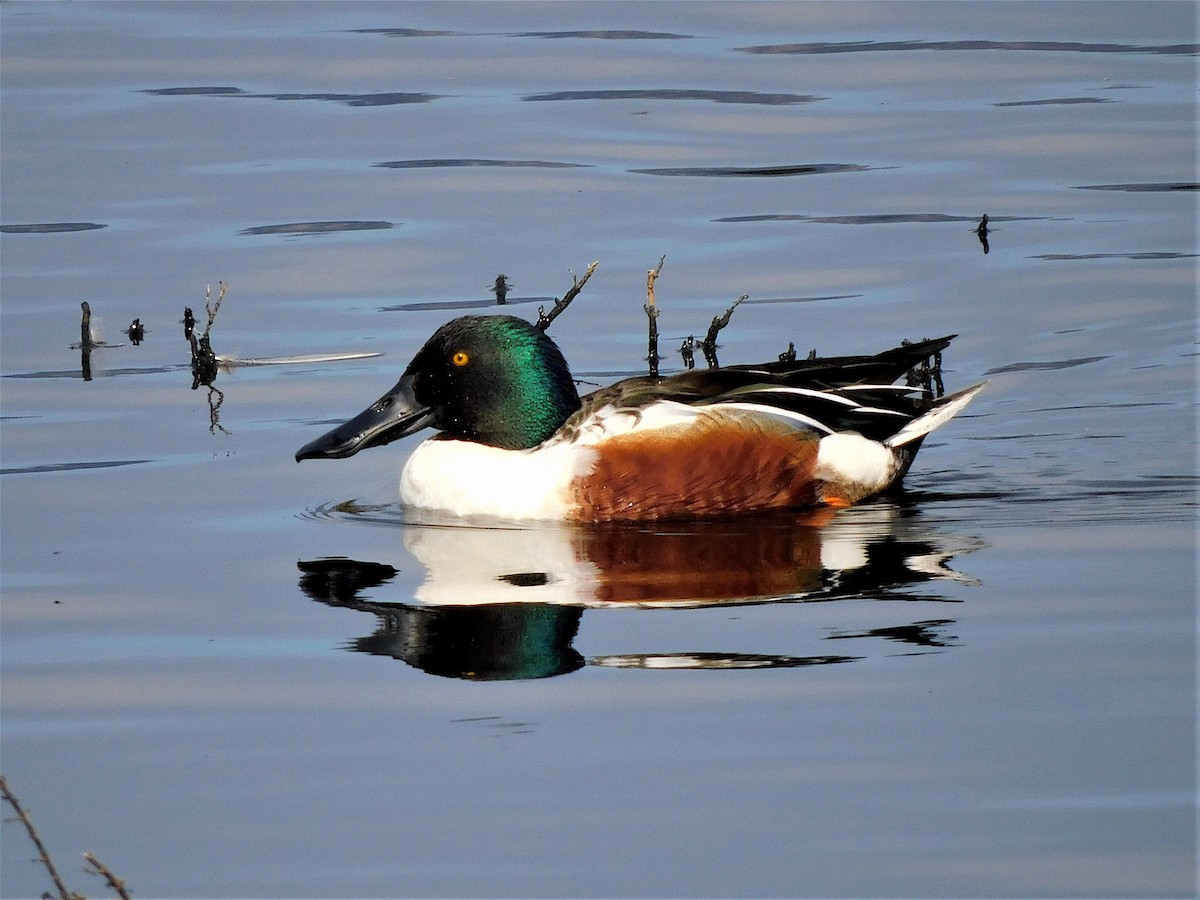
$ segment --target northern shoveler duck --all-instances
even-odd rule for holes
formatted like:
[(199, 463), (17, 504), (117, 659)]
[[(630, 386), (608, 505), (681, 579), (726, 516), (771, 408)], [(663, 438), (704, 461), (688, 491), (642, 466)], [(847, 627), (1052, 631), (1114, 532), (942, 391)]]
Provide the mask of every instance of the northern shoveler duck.
[(580, 397), (563, 355), (552, 340), (524, 319), (496, 315), (459, 317), (439, 328), (412, 360), (397, 384), (363, 412), (299, 449), (295, 459), (343, 458), (432, 426), (440, 432), (414, 449), (399, 478), (401, 500), (409, 506), (500, 518), (588, 521), (709, 517), (759, 510), (821, 506), (843, 507), (887, 490), (902, 479), (925, 436), (963, 409), (983, 384), (937, 399), (921, 388), (891, 384), (911, 369), (946, 347), (954, 336), (908, 344), (876, 355), (803, 360), (689, 371), (664, 377), (636, 376)]

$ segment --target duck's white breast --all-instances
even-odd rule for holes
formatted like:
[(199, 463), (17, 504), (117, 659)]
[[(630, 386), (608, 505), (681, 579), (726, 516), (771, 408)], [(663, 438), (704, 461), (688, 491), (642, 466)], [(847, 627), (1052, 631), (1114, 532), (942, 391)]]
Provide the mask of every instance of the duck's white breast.
[(587, 474), (595, 465), (596, 443), (627, 432), (685, 425), (696, 420), (699, 411), (683, 404), (664, 401), (634, 412), (605, 407), (586, 419), (569, 438), (559, 435), (530, 450), (506, 450), (466, 441), (439, 439), (427, 439), (414, 450), (400, 476), (400, 498), (406, 505), (448, 511), (458, 515), (475, 515), (514, 519), (562, 520), (571, 516), (574, 503), (570, 488), (577, 477)]
[(506, 450), (466, 441), (431, 439), (418, 445), (402, 470), (400, 481), (400, 498), (405, 504), (422, 508), (443, 510), (459, 515), (476, 515), (512, 519), (536, 519), (551, 520), (568, 518), (571, 508), (570, 486), (574, 479), (592, 467), (594, 451), (571, 444), (553, 443), (529, 450)]

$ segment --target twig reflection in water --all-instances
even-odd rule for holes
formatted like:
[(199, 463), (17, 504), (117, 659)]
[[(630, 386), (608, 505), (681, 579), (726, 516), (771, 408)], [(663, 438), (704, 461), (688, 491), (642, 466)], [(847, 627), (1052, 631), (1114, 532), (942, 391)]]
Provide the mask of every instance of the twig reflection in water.
[[(731, 668), (796, 667), (850, 662), (863, 657), (831, 654), (799, 655), (747, 652), (659, 652), (597, 655), (585, 660), (572, 645), (586, 608), (700, 608), (786, 601), (811, 602), (856, 598), (953, 603), (940, 594), (913, 589), (936, 580), (976, 583), (947, 566), (951, 557), (976, 548), (978, 542), (938, 533), (895, 504), (882, 503), (836, 516), (774, 517), (755, 522), (687, 524), (672, 532), (633, 526), (510, 528), (406, 526), (405, 547), (425, 568), (425, 578), (412, 597), (398, 602), (378, 598), (373, 590), (387, 585), (399, 571), (389, 564), (333, 557), (299, 562), (301, 591), (316, 601), (376, 615), (377, 631), (352, 643), (347, 649), (396, 658), (431, 674), (477, 680), (537, 678), (565, 674), (584, 666), (659, 668)], [(921, 653), (954, 645), (936, 632), (954, 621), (941, 618), (861, 631), (836, 632), (827, 638), (873, 637), (910, 644)]]

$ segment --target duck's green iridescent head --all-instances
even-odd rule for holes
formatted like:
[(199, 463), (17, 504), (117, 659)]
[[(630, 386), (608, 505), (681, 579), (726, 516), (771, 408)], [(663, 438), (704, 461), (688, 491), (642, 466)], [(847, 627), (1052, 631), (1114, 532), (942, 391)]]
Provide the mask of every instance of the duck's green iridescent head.
[(446, 437), (477, 442), (505, 449), (528, 449), (549, 438), (581, 404), (565, 360), (555, 343), (525, 320), (508, 316), (464, 316), (441, 326), (414, 358), (395, 387), (358, 416), (303, 447), (296, 459), (345, 457), (371, 446), (383, 445), (428, 426), (440, 430)]
[(537, 445), (554, 433), (581, 404), (566, 362), (556, 344), (528, 322), (512, 316), (468, 316), (451, 321), (436, 331), (404, 373), (413, 378), (413, 392), (418, 402), (434, 411), (430, 424), (450, 436), (508, 449), (524, 449)]

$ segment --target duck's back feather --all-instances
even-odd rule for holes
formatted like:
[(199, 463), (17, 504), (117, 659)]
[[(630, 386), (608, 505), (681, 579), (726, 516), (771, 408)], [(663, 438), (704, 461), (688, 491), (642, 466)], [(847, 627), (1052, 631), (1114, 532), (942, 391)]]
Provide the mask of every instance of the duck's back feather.
[[(773, 389), (796, 389), (793, 398), (805, 396), (823, 408), (837, 399), (821, 399), (813, 395), (841, 389), (849, 389), (844, 405), (864, 408), (874, 406), (917, 415), (932, 404), (913, 397), (920, 389), (891, 385), (894, 381), (947, 347), (955, 335), (900, 346), (872, 356), (849, 356), (796, 360), (688, 371), (669, 376), (642, 376), (629, 378), (582, 397), (582, 407), (571, 419), (576, 422), (584, 420), (603, 407), (628, 408), (645, 407), (658, 400), (670, 400), (688, 404), (720, 402), (726, 395)], [(811, 413), (811, 409), (795, 408), (801, 400), (780, 401), (766, 404)]]

